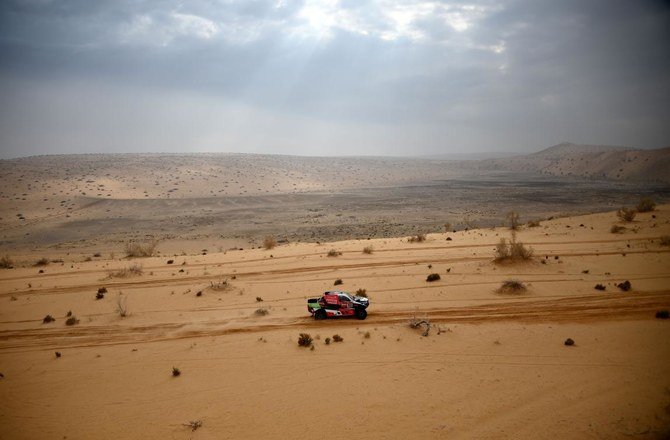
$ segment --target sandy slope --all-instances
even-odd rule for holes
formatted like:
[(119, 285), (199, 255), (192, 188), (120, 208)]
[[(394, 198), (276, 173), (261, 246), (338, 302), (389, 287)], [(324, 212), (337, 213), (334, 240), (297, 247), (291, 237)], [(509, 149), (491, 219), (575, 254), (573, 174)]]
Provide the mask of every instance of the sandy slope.
[[(175, 257), (140, 259), (143, 275), (108, 279), (108, 270), (128, 267), (134, 261), (110, 260), (46, 265), (43, 269), (28, 266), (0, 272), (0, 438), (315, 438), (657, 438), (670, 427), (670, 322), (653, 318), (658, 309), (670, 309), (670, 247), (660, 245), (660, 237), (670, 235), (670, 206), (664, 204), (654, 213), (640, 214), (622, 235), (609, 233), (617, 219), (613, 212), (553, 220), (519, 232), (519, 238), (534, 248), (536, 257), (532, 263), (503, 265), (492, 263), (494, 244), (510, 232), (502, 228), (429, 235), (425, 243), (408, 243), (406, 239), (350, 241), (327, 244), (287, 244), (271, 250), (250, 250)], [(307, 316), (304, 299), (331, 287), (338, 277), (347, 291), (366, 288), (372, 302), (368, 319), (316, 322)], [(506, 279), (519, 279), (530, 287), (525, 295), (500, 296), (494, 290)], [(427, 317), (435, 325), (427, 338), (406, 324), (412, 316)], [(299, 332), (307, 332), (316, 338), (314, 351), (296, 346)], [(125, 300), (131, 315), (122, 319), (116, 312), (118, 298)], [(65, 326), (65, 313), (70, 310), (80, 321), (76, 326)], [(225, 290), (213, 290), (210, 285), (226, 278), (232, 286)], [(191, 420), (202, 420), (203, 426), (194, 432), (182, 425)], [(95, 291), (104, 285), (109, 291), (103, 300), (95, 300)], [(343, 335), (344, 342), (325, 345), (325, 337)], [(627, 279), (633, 291), (622, 292), (614, 285)], [(440, 273), (441, 281), (426, 283), (428, 273)], [(344, 253), (338, 257), (325, 256), (332, 247)], [(52, 324), (41, 323), (47, 313), (57, 318)], [(172, 366), (182, 369), (181, 377), (171, 377)], [(572, 348), (562, 344), (569, 336), (577, 342)], [(254, 313), (261, 306), (270, 312), (263, 317)], [(361, 253), (364, 246), (373, 246), (373, 254)], [(594, 290), (595, 283), (604, 283), (606, 291)]]

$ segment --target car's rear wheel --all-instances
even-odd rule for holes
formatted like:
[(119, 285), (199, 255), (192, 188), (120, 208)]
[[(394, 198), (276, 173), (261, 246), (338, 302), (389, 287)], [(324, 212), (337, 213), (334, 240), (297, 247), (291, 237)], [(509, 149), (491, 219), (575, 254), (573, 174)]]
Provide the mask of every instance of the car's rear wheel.
[(360, 320), (364, 320), (367, 316), (367, 311), (364, 309), (362, 308), (358, 308), (360, 309), (357, 309), (355, 314), (356, 318)]
[(325, 310), (323, 309), (318, 309), (314, 314), (314, 318), (317, 320), (321, 320), (326, 319), (327, 315)]

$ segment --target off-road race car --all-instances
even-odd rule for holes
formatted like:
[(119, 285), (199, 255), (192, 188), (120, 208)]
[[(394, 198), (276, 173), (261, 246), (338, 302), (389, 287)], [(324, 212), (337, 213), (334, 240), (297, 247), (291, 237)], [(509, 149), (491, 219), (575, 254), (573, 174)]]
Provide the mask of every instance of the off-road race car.
[(363, 320), (368, 316), (366, 310), (369, 305), (369, 298), (352, 295), (346, 292), (338, 291), (327, 291), (319, 298), (311, 298), (307, 300), (307, 306), (308, 310), (315, 319), (324, 319), (328, 317), (354, 316), (358, 319)]

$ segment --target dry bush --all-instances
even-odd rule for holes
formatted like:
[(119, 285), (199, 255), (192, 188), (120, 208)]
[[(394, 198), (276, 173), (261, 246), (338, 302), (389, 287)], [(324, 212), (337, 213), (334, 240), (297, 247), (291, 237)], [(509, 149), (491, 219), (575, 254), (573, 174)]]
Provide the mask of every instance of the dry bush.
[(343, 338), (338, 334), (334, 334), (332, 338), (333, 342), (342, 342), (343, 340)]
[(641, 213), (654, 211), (656, 206), (655, 202), (652, 198), (648, 197), (643, 197), (637, 205), (636, 210)]
[(535, 227), (539, 227), (540, 225), (540, 221), (530, 220), (532, 221), (528, 221), (527, 226), (530, 228)]
[(334, 249), (331, 249), (327, 254), (328, 257), (336, 257), (342, 255), (342, 252), (340, 252)]
[(568, 338), (564, 341), (564, 345), (567, 346), (573, 346), (575, 343), (573, 339), (572, 338)]
[(233, 286), (228, 282), (227, 278), (222, 280), (217, 281), (219, 282), (210, 282), (210, 289), (216, 291), (224, 291), (229, 289)]
[(120, 269), (116, 270), (108, 271), (108, 278), (125, 278), (133, 276), (138, 276), (143, 274), (143, 270), (141, 265), (135, 263), (125, 268)]
[(373, 253), (373, 249), (372, 246), (367, 246), (363, 248), (363, 253), (366, 254), (371, 254)]
[(414, 317), (409, 321), (409, 326), (412, 328), (419, 328), (423, 326), (424, 328), (424, 332), (423, 330), (422, 336), (428, 336), (429, 332), (431, 328), (431, 324), (429, 320), (427, 319), (418, 319)]
[(625, 291), (630, 291), (632, 287), (631, 282), (627, 280), (625, 281), (617, 284), (617, 286), (620, 290)]
[(660, 244), (663, 246), (670, 246), (670, 236), (666, 235), (660, 237)]
[(180, 369), (176, 367), (172, 367), (172, 374), (175, 378), (176, 377), (181, 375), (181, 373)]
[(265, 308), (260, 308), (254, 311), (255, 314), (260, 316), (264, 316), (268, 314), (269, 314), (269, 310)]
[(153, 240), (147, 243), (129, 242), (125, 245), (125, 250), (126, 256), (131, 258), (140, 257), (150, 257), (154, 255), (158, 242), (157, 240)]
[(600, 284), (596, 284), (594, 288), (597, 290), (602, 291), (606, 290), (606, 286), (605, 285), (598, 283)]
[(263, 247), (267, 250), (273, 249), (277, 244), (277, 242), (274, 236), (270, 235), (264, 238), (263, 243)]
[(33, 265), (36, 267), (49, 265), (49, 260), (46, 258), (44, 257), (40, 259)]
[(311, 338), (310, 334), (304, 333), (300, 333), (298, 341), (298, 345), (302, 347), (309, 347), (312, 345), (313, 341), (312, 336)]
[(192, 431), (195, 431), (201, 427), (202, 427), (203, 423), (202, 420), (196, 420), (192, 421), (187, 422), (189, 423), (184, 423), (184, 426), (191, 428)]
[(56, 320), (50, 315), (46, 315), (43, 319), (43, 323), (48, 323), (53, 322)]
[(627, 228), (623, 226), (617, 225), (612, 225), (610, 232), (616, 234), (621, 233), (627, 230)]
[(424, 234), (417, 234), (417, 235), (409, 237), (408, 240), (408, 242), (412, 243), (419, 242), (424, 242), (426, 239), (426, 235)]
[(618, 217), (623, 221), (628, 222), (632, 222), (634, 219), (636, 215), (636, 211), (634, 209), (630, 209), (625, 207), (621, 207), (617, 212), (617, 217)]
[(127, 297), (123, 296), (120, 295), (117, 300), (117, 308), (116, 310), (120, 317), (125, 317), (129, 316), (129, 313), (127, 305)]
[(502, 294), (521, 294), (526, 292), (527, 290), (526, 286), (522, 282), (515, 280), (508, 280), (503, 282), (501, 286), (496, 290), (497, 293)]
[(10, 269), (13, 268), (13, 262), (9, 256), (6, 255), (0, 258), (0, 268), (6, 269)]
[(75, 325), (79, 323), (79, 321), (75, 316), (71, 316), (66, 320), (65, 324), (68, 326), (70, 326)]
[(356, 291), (356, 295), (358, 296), (367, 298), (368, 296), (366, 292), (366, 289), (362, 288), (360, 288)]
[(326, 345), (330, 345), (331, 339), (330, 337), (326, 337), (324, 341)]
[(445, 233), (451, 232), (452, 231), (452, 227), (451, 223), (447, 222), (446, 224), (445, 222), (443, 226), (445, 230)]
[(518, 230), (520, 223), (520, 218), (519, 214), (513, 211), (511, 212), (510, 212), (506, 215), (506, 219), (508, 223), (511, 230)]
[(440, 275), (436, 273), (432, 273), (427, 276), (426, 281), (429, 282), (437, 281), (441, 279)]
[(495, 255), (495, 262), (508, 262), (526, 261), (531, 259), (533, 255), (533, 248), (527, 248), (523, 243), (517, 242), (513, 234), (512, 241), (508, 242), (503, 237), (496, 246)]
[(341, 279), (336, 279), (334, 282), (334, 284), (335, 286), (343, 284), (343, 280)]

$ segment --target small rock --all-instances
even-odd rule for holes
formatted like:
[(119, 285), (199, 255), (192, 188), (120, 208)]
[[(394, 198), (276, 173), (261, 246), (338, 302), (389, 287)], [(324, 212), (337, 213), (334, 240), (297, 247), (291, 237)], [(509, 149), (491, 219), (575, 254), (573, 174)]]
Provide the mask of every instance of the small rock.
[(564, 345), (569, 346), (573, 346), (575, 343), (573, 339), (569, 338), (565, 340)]

